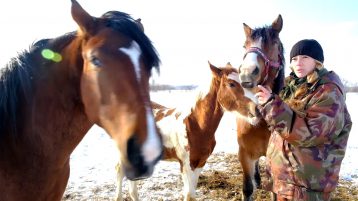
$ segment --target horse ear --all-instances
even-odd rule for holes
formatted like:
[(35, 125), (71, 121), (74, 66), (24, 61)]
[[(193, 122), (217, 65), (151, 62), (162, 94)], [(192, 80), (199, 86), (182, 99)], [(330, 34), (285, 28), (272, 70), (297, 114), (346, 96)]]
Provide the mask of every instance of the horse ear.
[(221, 69), (220, 69), (212, 64), (211, 65), (210, 61), (208, 61), (209, 65), (210, 68), (212, 72), (215, 76), (219, 76), (221, 73)]
[(276, 30), (278, 33), (282, 30), (283, 24), (283, 20), (281, 14), (279, 14), (277, 18), (273, 21), (272, 25), (272, 29)]
[(92, 27), (94, 22), (94, 18), (86, 12), (76, 0), (71, 0), (72, 3), (71, 12), (72, 17), (74, 20), (78, 25), (80, 29), (84, 34), (88, 33), (88, 34), (92, 35)]
[(141, 22), (141, 18), (139, 18), (135, 20), (136, 23), (140, 29), (144, 32), (144, 27), (142, 23)]
[(252, 30), (247, 24), (243, 23), (244, 29), (244, 30), (246, 37), (247, 38), (251, 36)]
[(226, 67), (232, 67), (231, 63), (229, 62), (227, 62)]

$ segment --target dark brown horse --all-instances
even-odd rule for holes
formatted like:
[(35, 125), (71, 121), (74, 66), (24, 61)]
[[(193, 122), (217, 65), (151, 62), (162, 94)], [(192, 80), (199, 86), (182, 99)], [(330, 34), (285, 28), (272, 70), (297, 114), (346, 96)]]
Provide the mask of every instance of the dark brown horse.
[[(237, 80), (238, 71), (229, 64), (225, 67), (218, 68), (211, 64), (208, 64), (212, 73), (212, 79), (208, 91), (201, 91), (194, 103), (188, 110), (180, 110), (180, 105), (176, 108), (169, 108), (153, 102), (153, 107), (155, 114), (155, 118), (159, 127), (162, 131), (162, 135), (164, 146), (164, 160), (172, 161), (176, 161), (180, 163), (180, 168), (183, 184), (183, 196), (186, 201), (193, 200), (196, 196), (196, 189), (199, 176), (208, 158), (212, 153), (216, 144), (215, 134), (223, 115), (226, 110), (238, 112), (246, 116), (252, 116), (252, 122), (256, 122), (255, 111), (256, 113), (256, 105), (249, 99), (245, 97), (243, 90)], [(117, 201), (122, 200), (122, 185), (123, 175), (119, 164), (118, 168), (117, 189)], [(139, 200), (136, 183), (131, 181), (129, 193), (133, 200)], [(241, 100), (240, 105), (236, 100)]]
[(13, 58), (0, 72), (0, 201), (48, 200), (55, 201), (62, 198), (70, 173), (70, 155), (83, 138), (92, 125), (96, 124), (104, 128), (117, 145), (120, 152), (120, 159), (127, 177), (134, 180), (149, 177), (152, 173), (153, 167), (162, 155), (162, 141), (154, 120), (149, 97), (149, 79), (152, 67), (159, 67), (159, 58), (151, 42), (140, 27), (128, 14), (116, 11), (110, 11), (98, 18), (89, 15), (76, 1), (72, 0), (72, 17), (79, 27), (78, 32), (71, 32), (54, 39), (43, 39), (32, 45), (30, 49)]
[[(246, 36), (246, 40), (244, 46), (246, 52), (243, 59), (243, 62), (239, 69), (239, 77), (240, 83), (244, 89), (245, 95), (255, 102), (258, 102), (254, 96), (257, 89), (256, 85), (262, 85), (270, 88), (274, 93), (278, 93), (283, 86), (284, 78), (284, 67), (283, 46), (279, 37), (279, 34), (283, 25), (283, 21), (281, 15), (279, 15), (270, 26), (266, 26), (254, 29), (252, 29), (244, 23), (244, 31)], [(243, 201), (252, 200), (252, 196), (253, 192), (256, 188), (261, 186), (261, 182), (258, 165), (258, 161), (261, 156), (265, 156), (270, 133), (264, 120), (262, 119), (256, 123), (247, 122), (245, 118), (237, 118), (237, 138), (239, 145), (239, 158), (244, 172), (243, 187)]]

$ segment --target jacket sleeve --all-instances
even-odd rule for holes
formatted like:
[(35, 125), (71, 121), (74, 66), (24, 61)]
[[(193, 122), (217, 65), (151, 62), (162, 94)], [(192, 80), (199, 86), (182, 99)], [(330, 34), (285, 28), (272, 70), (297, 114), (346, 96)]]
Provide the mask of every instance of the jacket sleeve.
[(338, 88), (333, 84), (324, 84), (317, 88), (313, 93), (307, 104), (307, 109), (303, 115), (294, 111), (284, 102), (277, 96), (270, 102), (260, 108), (260, 111), (272, 132), (277, 132), (283, 139), (287, 140), (290, 144), (305, 147), (315, 146), (329, 142), (338, 135), (343, 128), (344, 124), (344, 114), (345, 102), (344, 97)]

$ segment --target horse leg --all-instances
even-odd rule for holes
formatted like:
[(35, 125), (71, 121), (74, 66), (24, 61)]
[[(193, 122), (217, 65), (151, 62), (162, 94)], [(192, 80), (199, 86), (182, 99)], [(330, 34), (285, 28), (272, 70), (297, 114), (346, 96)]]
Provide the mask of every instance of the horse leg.
[(261, 188), (261, 179), (259, 165), (259, 160), (256, 160), (255, 165), (255, 171), (254, 175), (256, 186), (257, 188)]
[[(122, 170), (120, 162), (118, 162), (116, 166), (117, 177), (116, 194), (116, 201), (121, 201), (123, 200), (122, 193), (122, 186), (123, 182), (124, 174), (123, 170)], [(134, 201), (138, 201), (139, 199), (138, 195), (137, 182), (135, 181), (128, 180), (130, 184), (129, 187), (129, 194), (132, 200)]]
[(184, 201), (187, 201), (196, 200), (196, 189), (198, 181), (199, 176), (202, 170), (202, 168), (196, 168), (193, 172), (189, 164), (183, 164), (182, 171), (183, 189), (183, 191)]
[(254, 177), (258, 177), (256, 176), (256, 172), (255, 170), (256, 168), (255, 163), (256, 165), (256, 160), (251, 159), (245, 150), (239, 147), (239, 160), (241, 164), (243, 171), (244, 176), (243, 177), (243, 185), (242, 196), (242, 200), (247, 201), (251, 201), (253, 200), (252, 195), (254, 191), (256, 188), (256, 181), (254, 181)]
[(124, 176), (124, 172), (122, 171), (120, 162), (118, 162), (116, 166), (117, 177), (116, 194), (116, 199), (114, 200), (118, 201), (122, 201), (123, 200), (122, 195), (122, 184)]
[(139, 201), (138, 192), (137, 185), (137, 181), (133, 181), (129, 180), (130, 185), (129, 186), (129, 193), (132, 200), (133, 201)]

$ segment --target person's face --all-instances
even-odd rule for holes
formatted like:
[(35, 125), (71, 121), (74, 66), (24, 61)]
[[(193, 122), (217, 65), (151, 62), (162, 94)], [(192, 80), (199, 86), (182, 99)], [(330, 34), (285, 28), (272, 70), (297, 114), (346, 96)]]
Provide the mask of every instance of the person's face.
[(294, 57), (293, 57), (291, 62), (291, 66), (296, 76), (300, 78), (304, 77), (309, 74), (315, 69), (316, 65), (316, 61), (312, 58), (306, 55), (298, 55)]

